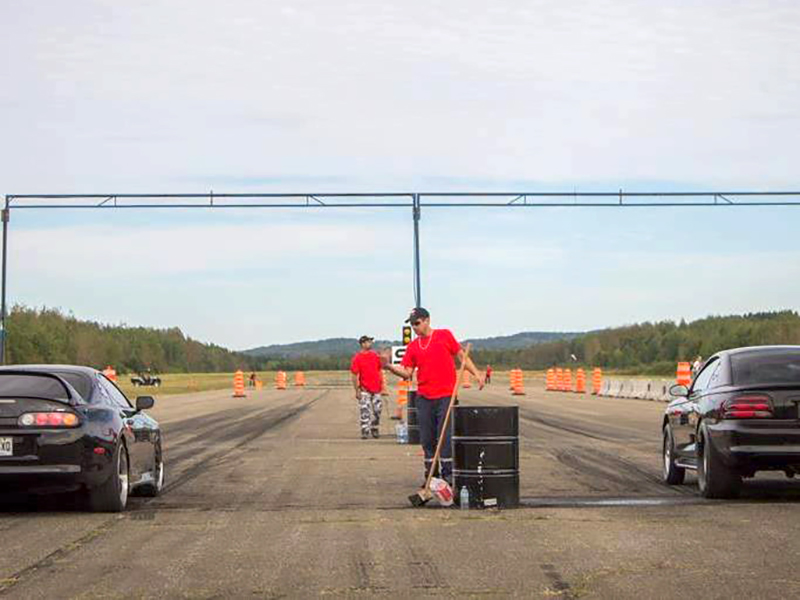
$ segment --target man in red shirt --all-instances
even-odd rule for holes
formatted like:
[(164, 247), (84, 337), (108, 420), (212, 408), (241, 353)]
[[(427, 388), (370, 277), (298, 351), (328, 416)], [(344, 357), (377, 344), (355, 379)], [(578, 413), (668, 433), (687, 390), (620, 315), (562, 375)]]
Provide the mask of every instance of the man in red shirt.
[[(430, 314), (426, 309), (419, 307), (412, 310), (407, 322), (411, 324), (417, 337), (407, 347), (400, 366), (392, 365), (383, 357), (384, 367), (400, 377), (410, 380), (415, 369), (417, 373), (417, 410), (420, 432), (420, 440), (424, 451), (426, 476), (431, 466), (439, 435), (457, 377), (454, 358), (458, 357), (460, 364), (464, 359), (464, 351), (448, 329), (432, 329), (430, 323)], [(452, 485), (452, 465), (450, 431), (449, 426), (445, 432), (445, 437), (440, 456), (440, 472), (442, 477)], [(477, 379), (480, 390), (484, 385), (483, 374), (478, 371), (471, 359), (467, 358), (465, 368)]]
[(373, 438), (379, 438), (379, 425), (382, 406), (381, 392), (382, 388), (381, 365), (380, 357), (372, 350), (373, 338), (364, 335), (359, 338), (361, 350), (353, 356), (351, 364), (351, 376), (356, 398), (359, 404), (361, 435), (361, 439), (367, 439), (371, 433)]

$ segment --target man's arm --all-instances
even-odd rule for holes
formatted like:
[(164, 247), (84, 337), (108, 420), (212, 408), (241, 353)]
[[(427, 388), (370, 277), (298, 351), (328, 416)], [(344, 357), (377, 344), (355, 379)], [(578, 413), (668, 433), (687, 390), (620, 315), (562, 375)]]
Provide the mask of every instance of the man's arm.
[(413, 372), (413, 368), (408, 368), (401, 365), (393, 365), (391, 362), (391, 350), (387, 348), (380, 355), (381, 365), (383, 369), (391, 372), (397, 376), (409, 380), (412, 378)]
[(402, 366), (388, 363), (383, 366), (384, 369), (389, 371), (401, 378), (409, 380), (412, 378), (413, 370), (412, 368), (406, 368)]
[(355, 395), (356, 399), (359, 399), (360, 391), (359, 378), (357, 374), (353, 373), (351, 373), (351, 380), (355, 391)]
[[(469, 372), (477, 379), (480, 390), (484, 387), (485, 383), (484, 374), (479, 371), (475, 366), (470, 357), (466, 357), (466, 364), (465, 369)], [(465, 353), (463, 349), (460, 349), (457, 355), (460, 364), (464, 364)]]

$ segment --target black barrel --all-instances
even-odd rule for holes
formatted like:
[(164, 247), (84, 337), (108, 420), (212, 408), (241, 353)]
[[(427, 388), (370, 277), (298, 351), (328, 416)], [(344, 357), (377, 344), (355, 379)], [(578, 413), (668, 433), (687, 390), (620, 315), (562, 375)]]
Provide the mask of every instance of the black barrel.
[(493, 501), (500, 507), (510, 508), (519, 506), (519, 423), (517, 406), (494, 407), (482, 406), (456, 406), (453, 410), (452, 434), (454, 487), (453, 491), (457, 500), (464, 485), (469, 491), (471, 507), (493, 506)]
[(418, 416), (416, 404), (417, 400), (417, 392), (409, 389), (407, 397), (407, 419), (406, 419), (408, 435), (408, 444), (420, 444), (420, 434)]

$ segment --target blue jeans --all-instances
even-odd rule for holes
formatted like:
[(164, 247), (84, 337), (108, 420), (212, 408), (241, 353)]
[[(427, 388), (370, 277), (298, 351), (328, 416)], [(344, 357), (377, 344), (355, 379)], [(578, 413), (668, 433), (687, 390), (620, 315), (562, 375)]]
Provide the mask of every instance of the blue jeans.
[[(449, 403), (450, 397), (430, 399), (418, 395), (416, 404), (420, 431), (420, 440), (424, 453), (425, 476), (427, 476), (432, 464), (441, 428), (444, 421)], [(451, 428), (449, 425), (445, 432), (445, 439), (440, 454), (439, 472), (442, 478), (452, 485), (452, 463)]]

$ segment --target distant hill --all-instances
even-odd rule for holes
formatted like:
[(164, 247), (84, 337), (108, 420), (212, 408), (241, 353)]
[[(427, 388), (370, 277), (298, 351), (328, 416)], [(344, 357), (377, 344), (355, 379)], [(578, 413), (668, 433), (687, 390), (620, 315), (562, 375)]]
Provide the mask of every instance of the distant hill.
[(524, 348), (548, 342), (573, 339), (585, 333), (583, 332), (523, 332), (511, 335), (486, 338), (470, 339), (464, 341), (471, 342), (476, 350), (496, 350)]
[[(358, 343), (356, 338), (329, 338), (322, 340), (264, 346), (243, 351), (243, 354), (254, 357), (289, 358), (334, 356), (351, 354), (357, 350)], [(475, 349), (491, 350), (514, 349), (525, 348), (534, 345), (554, 341), (573, 339), (582, 334), (575, 332), (523, 332), (512, 335), (484, 338), (469, 339), (463, 341), (472, 343)], [(400, 345), (400, 340), (376, 340), (376, 346)]]
[[(330, 338), (321, 340), (264, 346), (243, 351), (242, 353), (249, 356), (259, 357), (288, 358), (334, 356), (354, 353), (358, 348), (358, 342), (356, 338)], [(388, 345), (399, 344), (399, 341), (376, 340), (376, 345)]]

